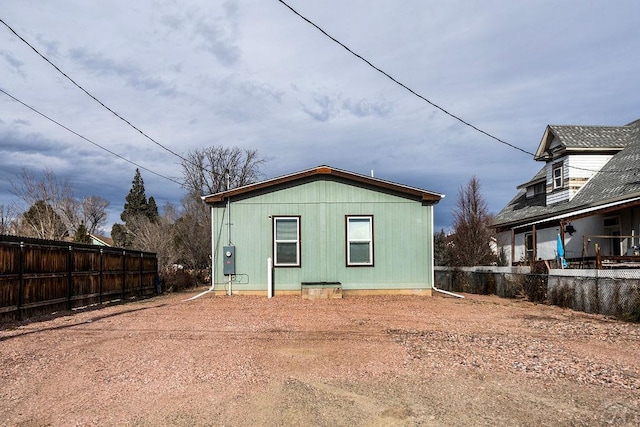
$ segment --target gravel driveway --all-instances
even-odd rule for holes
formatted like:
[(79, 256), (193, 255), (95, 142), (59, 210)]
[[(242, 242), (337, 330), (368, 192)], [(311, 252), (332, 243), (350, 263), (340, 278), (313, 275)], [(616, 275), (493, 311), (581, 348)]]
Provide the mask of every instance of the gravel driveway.
[(117, 425), (122, 426), (416, 426), (513, 426), (640, 425), (640, 325), (554, 307), (489, 296), (467, 295), (463, 300), (437, 295), (431, 298), (404, 296), (364, 297), (312, 301), (290, 296), (263, 297), (206, 295), (191, 301), (184, 301), (199, 291), (163, 296), (28, 322), (0, 325), (0, 425), (13, 426)]

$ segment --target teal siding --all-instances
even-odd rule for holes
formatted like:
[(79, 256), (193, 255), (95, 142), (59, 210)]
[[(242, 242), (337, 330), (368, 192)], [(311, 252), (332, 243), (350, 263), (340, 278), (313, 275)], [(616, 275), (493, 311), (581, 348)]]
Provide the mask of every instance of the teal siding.
[[(231, 201), (231, 243), (236, 246), (236, 270), (238, 277), (233, 290), (266, 290), (267, 275), (266, 258), (272, 256), (272, 216), (290, 215), (301, 216), (301, 268), (274, 268), (274, 284), (276, 290), (298, 290), (302, 281), (340, 281), (345, 289), (423, 289), (431, 287), (432, 254), (432, 206), (422, 206), (422, 202), (332, 180), (316, 180), (276, 191)], [(346, 244), (345, 215), (373, 215), (374, 227), (374, 267), (346, 267)], [(227, 207), (215, 207), (214, 212), (217, 255), (222, 253), (221, 247), (227, 244)], [(227, 280), (222, 274), (222, 258), (215, 256), (216, 283), (223, 283)]]

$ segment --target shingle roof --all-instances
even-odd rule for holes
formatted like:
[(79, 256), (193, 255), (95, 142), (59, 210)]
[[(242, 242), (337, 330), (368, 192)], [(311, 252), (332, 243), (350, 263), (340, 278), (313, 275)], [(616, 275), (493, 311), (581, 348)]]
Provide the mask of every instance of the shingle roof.
[(626, 126), (566, 126), (550, 125), (549, 127), (552, 131), (555, 137), (568, 149), (575, 148), (581, 149), (606, 148), (622, 148), (626, 146), (628, 142), (631, 129)]
[[(520, 186), (520, 192), (495, 216), (494, 225), (499, 227), (518, 224), (553, 216), (559, 213), (569, 212), (586, 207), (601, 205), (614, 201), (637, 197), (640, 193), (640, 120), (624, 126), (616, 127), (592, 126), (548, 126), (557, 138), (561, 138), (561, 142), (569, 147), (578, 148), (607, 148), (624, 147), (612, 157), (610, 161), (584, 185), (570, 201), (545, 206), (545, 194), (527, 200), (525, 186)], [(539, 178), (540, 170), (530, 182)]]
[(637, 122), (628, 128), (630, 142), (623, 150), (618, 153), (577, 193), (572, 202), (579, 205), (593, 204), (611, 200), (634, 196), (640, 193), (640, 122)]

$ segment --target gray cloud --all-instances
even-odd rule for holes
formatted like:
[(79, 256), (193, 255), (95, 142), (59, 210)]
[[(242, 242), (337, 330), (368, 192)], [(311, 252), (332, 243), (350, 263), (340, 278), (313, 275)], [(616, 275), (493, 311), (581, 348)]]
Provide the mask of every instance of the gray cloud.
[(5, 62), (9, 65), (9, 69), (22, 77), (27, 77), (23, 69), (24, 62), (15, 58), (10, 52), (4, 51), (0, 51), (0, 57), (4, 59)]
[[(323, 164), (367, 174), (373, 169), (378, 177), (448, 194), (436, 208), (436, 228), (448, 228), (457, 191), (474, 173), (482, 183), (491, 211), (499, 211), (515, 193), (516, 186), (528, 180), (539, 168), (532, 158), (476, 132), (403, 89), (367, 66), (276, 2), (138, 0), (67, 5), (43, 1), (38, 8), (26, 8), (18, 2), (3, 4), (3, 20), (20, 24), (15, 28), (83, 85), (158, 141), (181, 153), (214, 144), (256, 149), (271, 160), (262, 169), (267, 178)], [(640, 49), (637, 27), (640, 3), (632, 0), (616, 1), (616, 7), (597, 2), (586, 7), (578, 0), (562, 2), (514, 2), (502, 0), (485, 4), (454, 0), (432, 7), (424, 2), (344, 1), (330, 0), (323, 2), (298, 2), (294, 7), (353, 49), (425, 97), (491, 134), (534, 152), (547, 124), (582, 124), (621, 125), (637, 119), (637, 95), (640, 91), (640, 64), (631, 53)], [(0, 51), (1, 87), (76, 131), (139, 164), (169, 177), (181, 175), (176, 157), (141, 136), (76, 89), (19, 41), (11, 38)], [(7, 195), (2, 182), (8, 172), (25, 165), (38, 169), (46, 165), (78, 186), (78, 192), (109, 198), (117, 221), (136, 167), (100, 150), (7, 100), (3, 102), (0, 123), (0, 200)], [(143, 171), (147, 193), (160, 201), (179, 203), (183, 193), (175, 184)]]
[(137, 89), (153, 91), (163, 96), (167, 96), (171, 97), (176, 96), (177, 91), (173, 83), (169, 82), (162, 78), (148, 75), (145, 71), (134, 65), (129, 63), (117, 62), (100, 54), (92, 53), (83, 48), (75, 48), (70, 50), (69, 54), (72, 59), (94, 74), (101, 76), (115, 76), (123, 79), (129, 85)]

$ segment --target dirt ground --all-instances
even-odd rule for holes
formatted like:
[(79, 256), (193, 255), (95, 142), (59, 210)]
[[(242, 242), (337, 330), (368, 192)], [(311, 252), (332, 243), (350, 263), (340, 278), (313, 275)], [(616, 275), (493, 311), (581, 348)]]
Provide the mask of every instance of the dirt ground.
[(0, 325), (0, 424), (10, 426), (75, 426), (79, 425), (160, 426), (520, 426), (640, 425), (640, 325), (554, 307), (489, 296), (466, 295), (465, 300), (437, 295), (431, 298), (406, 296), (362, 297), (312, 301), (290, 296), (263, 297), (206, 295), (191, 301), (184, 301), (196, 292), (163, 296), (26, 322)]

